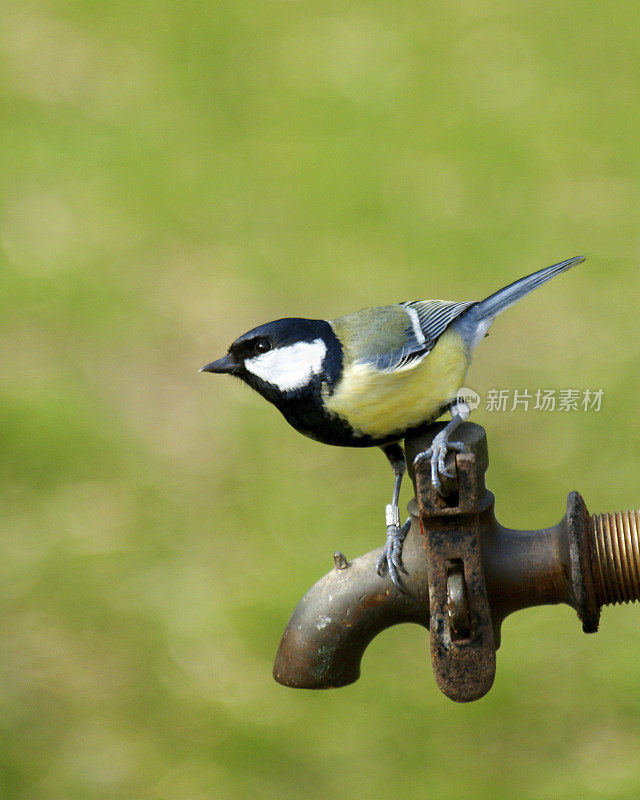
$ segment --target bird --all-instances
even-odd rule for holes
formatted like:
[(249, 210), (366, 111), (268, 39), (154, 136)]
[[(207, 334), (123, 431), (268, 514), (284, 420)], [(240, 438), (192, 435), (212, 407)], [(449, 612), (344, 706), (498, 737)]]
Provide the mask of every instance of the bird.
[(463, 385), (474, 349), (482, 341), (497, 315), (549, 280), (585, 260), (585, 256), (576, 256), (518, 279), (480, 301), (417, 300), (364, 309), (332, 320), (285, 318), (263, 324), (243, 334), (231, 344), (226, 355), (202, 367), (199, 372), (234, 375), (275, 406), (296, 431), (325, 444), (350, 447), (381, 447), (395, 474), (392, 501), (385, 506), (386, 541), (377, 564), (378, 575), (387, 575), (402, 592), (402, 546), (410, 525), (409, 519), (401, 527), (398, 501), (406, 463), (400, 441), (413, 430), (430, 423), (449, 411), (452, 419), (434, 437), (430, 447), (416, 458), (429, 459), (432, 484), (442, 494), (440, 475), (446, 475), (445, 460), (448, 451), (461, 452), (465, 446), (450, 439), (458, 426), (469, 417), (469, 407), (457, 395)]

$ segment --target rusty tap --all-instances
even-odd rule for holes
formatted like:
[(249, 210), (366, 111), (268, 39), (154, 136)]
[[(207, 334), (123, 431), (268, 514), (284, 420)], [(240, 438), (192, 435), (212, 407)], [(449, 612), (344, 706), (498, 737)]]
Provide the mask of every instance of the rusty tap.
[(408, 574), (403, 576), (406, 593), (400, 592), (387, 577), (378, 576), (375, 568), (381, 548), (349, 562), (341, 552), (334, 555), (334, 569), (314, 585), (297, 605), (282, 637), (274, 665), (274, 678), (284, 685), (301, 688), (328, 688), (346, 685), (358, 679), (363, 652), (377, 633), (397, 623), (414, 622), (430, 630), (431, 657), (437, 684), (446, 696), (459, 702), (478, 699), (490, 689), (494, 679), (502, 621), (512, 612), (535, 605), (566, 603), (575, 609), (586, 633), (597, 632), (601, 606), (640, 599), (640, 511), (590, 516), (578, 492), (568, 494), (566, 515), (552, 528), (524, 531), (505, 529), (494, 517), (494, 495), (484, 487), (488, 456), (485, 430), (476, 424), (466, 423), (455, 436), (465, 444), (465, 452), (449, 456), (447, 468), (457, 476), (442, 483), (447, 497), (438, 496), (431, 485), (429, 463), (417, 458), (444, 424), (438, 423), (407, 439), (404, 446), (416, 496), (409, 504), (412, 525), (404, 544), (403, 559)]

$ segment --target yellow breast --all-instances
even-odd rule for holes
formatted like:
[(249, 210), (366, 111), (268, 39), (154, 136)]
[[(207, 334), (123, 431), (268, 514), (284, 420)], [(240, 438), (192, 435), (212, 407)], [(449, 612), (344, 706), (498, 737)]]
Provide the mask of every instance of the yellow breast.
[(459, 388), (463, 385), (469, 363), (469, 355), (460, 337), (455, 331), (448, 330), (443, 333), (430, 353), (413, 367), (393, 372), (380, 372), (365, 364), (352, 364), (347, 366), (339, 383), (331, 395), (327, 393), (324, 399), (326, 408), (346, 421), (356, 432), (378, 438), (385, 438), (396, 433), (401, 434), (409, 428), (431, 420), (445, 404), (454, 399)]

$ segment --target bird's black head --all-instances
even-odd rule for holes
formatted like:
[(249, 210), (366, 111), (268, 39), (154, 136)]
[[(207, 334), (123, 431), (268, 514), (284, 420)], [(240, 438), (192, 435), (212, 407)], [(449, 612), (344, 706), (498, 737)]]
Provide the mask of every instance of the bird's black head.
[(330, 324), (326, 321), (295, 318), (286, 318), (262, 325), (244, 334), (233, 342), (226, 356), (203, 367), (200, 371), (232, 374), (243, 380), (267, 399), (277, 404), (281, 399), (305, 395), (325, 381), (330, 387), (338, 379), (342, 366), (342, 350)]

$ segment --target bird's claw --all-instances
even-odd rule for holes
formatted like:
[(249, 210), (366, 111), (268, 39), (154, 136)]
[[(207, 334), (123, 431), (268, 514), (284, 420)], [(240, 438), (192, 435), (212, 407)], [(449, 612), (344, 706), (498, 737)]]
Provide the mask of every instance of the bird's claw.
[(383, 576), (387, 571), (391, 579), (394, 584), (401, 592), (405, 592), (400, 580), (399, 572), (408, 573), (402, 562), (402, 556), (403, 544), (412, 521), (408, 518), (402, 527), (396, 524), (391, 524), (387, 526), (387, 537), (385, 546), (377, 564), (377, 574)]
[(443, 496), (441, 480), (440, 475), (450, 478), (455, 478), (455, 474), (446, 469), (445, 461), (448, 451), (452, 450), (456, 452), (464, 452), (466, 448), (462, 442), (448, 441), (445, 437), (440, 438), (438, 433), (434, 438), (430, 447), (422, 453), (418, 454), (414, 460), (414, 468), (420, 461), (427, 460), (430, 462), (431, 475), (431, 481), (436, 491), (439, 495)]

